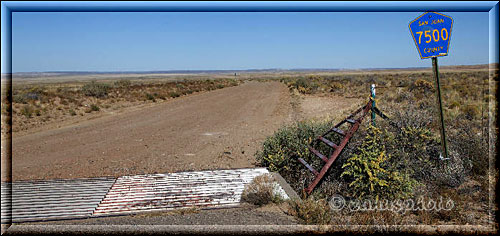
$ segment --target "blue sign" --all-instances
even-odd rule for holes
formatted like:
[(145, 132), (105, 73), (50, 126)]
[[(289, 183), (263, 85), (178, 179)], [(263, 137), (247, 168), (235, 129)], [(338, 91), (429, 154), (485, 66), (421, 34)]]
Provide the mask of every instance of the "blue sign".
[(447, 56), (448, 54), (452, 28), (453, 23), (453, 19), (449, 16), (434, 12), (426, 12), (409, 23), (409, 28), (421, 58), (424, 59), (432, 57)]

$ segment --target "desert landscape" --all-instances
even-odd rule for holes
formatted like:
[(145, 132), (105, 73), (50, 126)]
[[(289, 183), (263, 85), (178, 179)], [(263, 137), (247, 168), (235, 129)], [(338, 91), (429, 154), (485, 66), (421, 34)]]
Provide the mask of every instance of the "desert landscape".
[[(2, 137), (12, 136), (12, 177), (13, 181), (81, 178), (179, 172), (184, 171), (241, 168), (262, 166), (279, 173), (299, 195), (314, 176), (296, 159), (301, 157), (317, 167), (321, 162), (306, 148), (311, 140), (369, 101), (371, 83), (376, 85), (376, 106), (400, 127), (396, 128), (387, 121), (377, 116), (374, 128), (368, 116), (326, 176), (312, 194), (298, 202), (272, 201), (264, 206), (242, 208), (241, 215), (264, 211), (291, 224), (380, 225), (488, 225), (491, 221), (493, 187), (497, 178), (490, 158), (495, 157), (496, 126), (496, 90), (498, 74), (487, 65), (472, 66), (450, 66), (441, 68), (441, 84), (450, 160), (439, 160), (440, 140), (434, 80), (430, 68), (335, 71), (274, 71), (178, 74), (60, 74), (16, 75), (12, 77), (12, 86), (2, 86), (3, 91), (2, 104)], [(346, 171), (353, 157), (365, 158), (363, 148), (371, 148), (366, 141), (374, 132), (382, 134), (377, 147), (383, 147), (383, 159), (379, 159), (379, 168), (399, 175), (398, 179), (387, 179), (395, 189), (382, 186), (376, 191), (367, 192), (386, 198), (417, 199), (422, 196), (451, 198), (455, 204), (452, 210), (435, 212), (421, 211), (398, 213), (385, 211), (353, 212), (328, 210), (328, 202), (333, 194), (342, 195), (347, 201), (358, 198), (360, 192), (352, 190), (353, 176)], [(159, 215), (145, 215), (158, 224), (167, 224), (174, 218), (190, 225), (189, 214), (208, 214), (193, 211), (174, 217)], [(144, 222), (144, 217), (133, 217), (113, 222)], [(106, 220), (89, 219), (86, 224), (111, 223)], [(265, 222), (266, 215), (253, 223)]]

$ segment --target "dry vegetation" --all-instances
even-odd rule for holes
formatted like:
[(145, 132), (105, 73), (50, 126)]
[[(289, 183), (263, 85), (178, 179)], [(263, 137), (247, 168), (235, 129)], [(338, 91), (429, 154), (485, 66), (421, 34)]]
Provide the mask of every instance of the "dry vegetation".
[[(491, 135), (489, 127), (496, 122), (497, 109), (495, 96), (497, 76), (493, 83), (489, 78), (488, 71), (479, 69), (458, 71), (450, 69), (441, 72), (441, 84), (450, 160), (439, 160), (439, 153), (441, 149), (435, 87), (431, 71), (393, 71), (353, 73), (279, 74), (249, 75), (244, 79), (271, 80), (278, 79), (289, 87), (291, 93), (299, 96), (328, 94), (348, 98), (359, 98), (368, 101), (370, 84), (377, 84), (377, 106), (396, 123), (396, 128), (378, 116), (376, 131), (368, 125), (369, 116), (311, 196), (300, 201), (289, 201), (289, 213), (307, 224), (373, 225), (412, 225), (416, 224), (435, 225), (441, 224), (462, 225), (490, 225), (490, 180), (496, 180), (496, 170), (489, 169), (489, 156), (495, 156), (496, 150), (488, 144), (495, 143), (497, 132), (495, 127)], [(220, 79), (216, 80), (187, 80), (174, 82), (118, 80), (114, 82), (88, 82), (47, 84), (43, 85), (13, 85), (12, 104), (5, 96), (2, 101), (2, 113), (7, 114), (12, 109), (14, 132), (94, 113), (118, 110), (122, 108), (149, 103), (160, 102), (188, 94), (238, 85), (243, 80)], [(317, 121), (304, 120), (285, 126), (266, 139), (256, 157), (259, 164), (280, 173), (299, 194), (313, 179), (312, 174), (296, 160), (300, 157), (318, 168), (322, 165), (321, 160), (308, 151), (307, 146), (314, 138), (341, 120), (331, 120)], [(346, 209), (335, 211), (328, 210), (328, 201), (334, 194), (341, 194), (347, 202), (357, 199), (397, 199), (442, 198), (454, 200), (454, 208), (449, 211), (409, 211), (401, 213), (386, 211), (353, 212)], [(244, 194), (244, 200), (260, 205), (275, 201), (266, 179), (257, 179)], [(317, 147), (321, 153), (328, 153), (327, 146)], [(367, 171), (360, 171), (360, 165), (368, 162), (372, 165), (362, 166)], [(365, 178), (368, 173), (377, 175), (375, 179)], [(339, 137), (328, 137), (334, 142), (339, 143)], [(2, 124), (2, 133), (7, 129)]]
[[(410, 225), (414, 224), (437, 225), (447, 224), (458, 225), (491, 225), (489, 202), (490, 179), (495, 179), (495, 171), (489, 172), (489, 154), (497, 152), (489, 144), (490, 137), (496, 140), (497, 129), (492, 136), (489, 132), (490, 122), (495, 122), (496, 104), (490, 112), (488, 104), (495, 101), (495, 88), (489, 89), (489, 79), (488, 70), (480, 70), (455, 72), (451, 70), (440, 73), (444, 112), (450, 160), (440, 160), (441, 145), (437, 107), (436, 88), (431, 71), (381, 73), (337, 74), (320, 74), (282, 77), (281, 82), (287, 84), (292, 93), (318, 95), (327, 93), (339, 96), (363, 98), (367, 103), (371, 84), (377, 84), (377, 106), (395, 122), (395, 126), (377, 116), (377, 128), (369, 126), (368, 117), (322, 181), (313, 192), (311, 197), (301, 202), (293, 202), (291, 213), (306, 223), (325, 224), (325, 214), (312, 205), (317, 204), (323, 207), (333, 194), (341, 194), (347, 202), (357, 200), (399, 200), (437, 199), (441, 197), (454, 201), (454, 209), (447, 211), (410, 211), (402, 213), (387, 211), (334, 211), (327, 223), (347, 225)], [(341, 120), (312, 121), (304, 120), (282, 128), (264, 142), (261, 150), (256, 155), (257, 160), (272, 171), (278, 171), (297, 192), (301, 192), (313, 179), (312, 174), (296, 159), (301, 157), (318, 169), (323, 166), (322, 161), (308, 151), (307, 145), (316, 137)], [(326, 144), (317, 148), (321, 153), (329, 154)], [(338, 144), (339, 137), (330, 136), (331, 140)]]
[(269, 174), (265, 174), (256, 177), (248, 184), (246, 185), (244, 190), (242, 193), (241, 201), (249, 203), (260, 206), (274, 202), (274, 203), (278, 203), (282, 201), (281, 197), (276, 191), (277, 187), (277, 183), (275, 182), (273, 177)]
[[(12, 108), (12, 131), (16, 132), (26, 130), (45, 125), (73, 119), (95, 113), (118, 111), (123, 108), (149, 103), (160, 102), (190, 94), (238, 85), (241, 81), (232, 79), (219, 79), (187, 80), (169, 82), (140, 80), (136, 81), (126, 80), (80, 82), (76, 83), (16, 84), (12, 85), (12, 103), (8, 97), (4, 97), (2, 103), (2, 113), (6, 116)], [(7, 127), (2, 124), (2, 133), (6, 133)], [(9, 124), (6, 120), (4, 124)]]

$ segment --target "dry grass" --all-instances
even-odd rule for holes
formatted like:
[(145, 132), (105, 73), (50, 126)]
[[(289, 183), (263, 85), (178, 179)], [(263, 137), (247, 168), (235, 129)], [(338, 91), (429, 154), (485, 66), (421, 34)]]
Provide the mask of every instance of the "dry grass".
[[(39, 84), (14, 84), (12, 91), (12, 102), (5, 96), (1, 104), (12, 104), (8, 107), (2, 106), (2, 113), (8, 114), (8, 109), (12, 109), (13, 132), (32, 129), (41, 125), (59, 122), (76, 117), (98, 112), (107, 112), (148, 103), (159, 102), (198, 92), (207, 91), (238, 85), (241, 81), (230, 79), (210, 79), (202, 80), (184, 80), (171, 82), (142, 80), (138, 81), (123, 80), (100, 82), (93, 81), (89, 82), (63, 83)], [(6, 127), (2, 124), (2, 132), (6, 132)]]
[(250, 203), (256, 205), (260, 206), (268, 204), (274, 202), (280, 202), (281, 200), (279, 196), (275, 192), (277, 184), (271, 174), (263, 174), (265, 175), (256, 176), (250, 183), (246, 185), (241, 197), (241, 201)]
[(295, 200), (289, 201), (289, 207), (288, 214), (294, 216), (302, 222), (300, 223), (306, 224), (321, 225), (330, 224), (332, 215), (330, 211), (330, 208), (326, 199), (320, 199), (316, 200), (313, 196), (311, 196), (303, 200)]

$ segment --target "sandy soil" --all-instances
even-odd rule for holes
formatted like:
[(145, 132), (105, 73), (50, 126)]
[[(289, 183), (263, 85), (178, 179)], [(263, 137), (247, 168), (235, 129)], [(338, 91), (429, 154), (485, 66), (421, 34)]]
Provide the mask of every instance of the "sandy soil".
[(325, 120), (332, 119), (338, 122), (342, 120), (347, 116), (366, 103), (366, 99), (352, 98), (347, 98), (325, 94), (320, 95), (301, 95), (299, 99), (300, 108), (297, 115), (299, 120)]
[(159, 173), (195, 170), (251, 167), (255, 165), (253, 156), (266, 136), (270, 135), (284, 123), (291, 121), (290, 95), (286, 86), (278, 82), (249, 82), (242, 85), (180, 98), (153, 106), (121, 113), (58, 128), (20, 136), (14, 133), (12, 146), (13, 158), (12, 164), (13, 180), (93, 177), (98, 176), (117, 176), (150, 173)]

